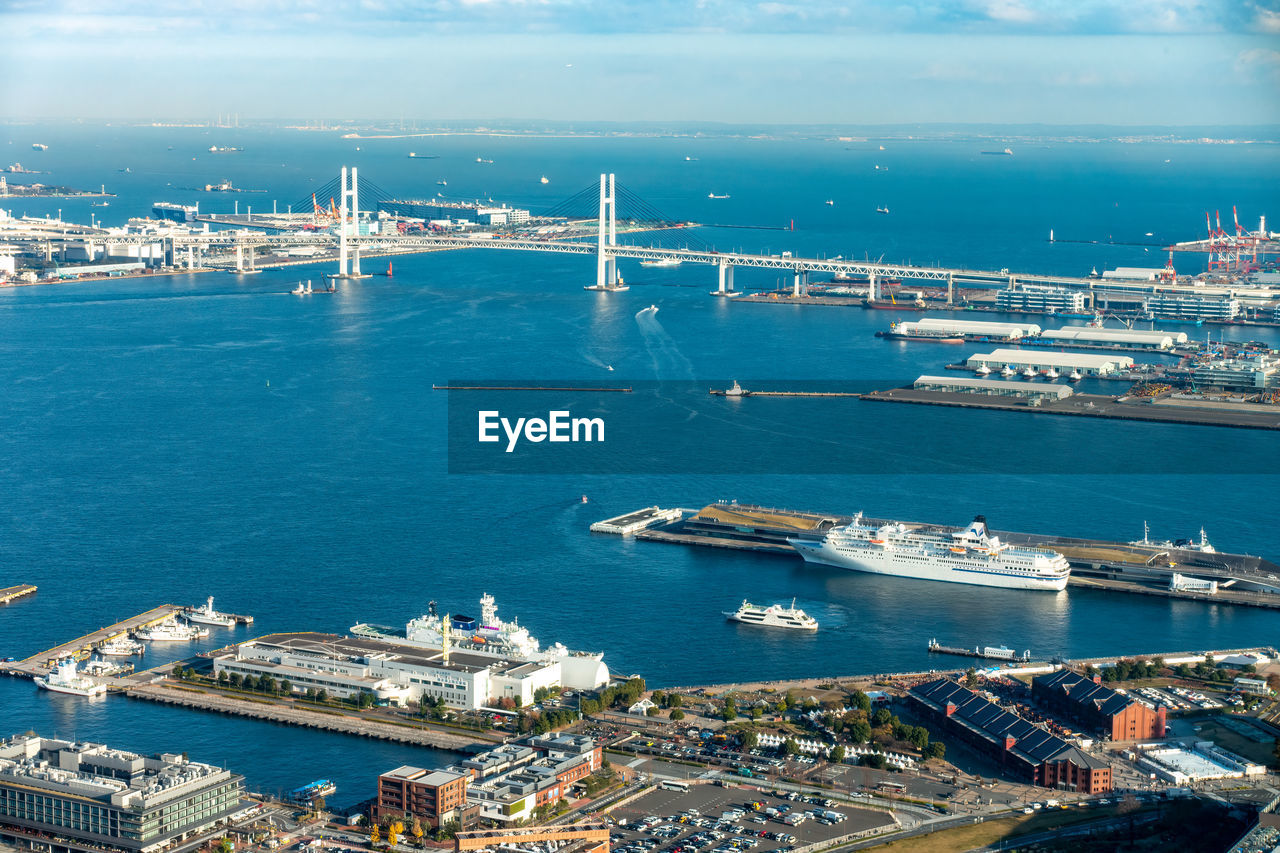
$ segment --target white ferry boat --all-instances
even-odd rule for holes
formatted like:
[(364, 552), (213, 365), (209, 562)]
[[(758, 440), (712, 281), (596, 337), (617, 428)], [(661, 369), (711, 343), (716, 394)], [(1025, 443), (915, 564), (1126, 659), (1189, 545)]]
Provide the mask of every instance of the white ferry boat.
[(210, 629), (188, 624), (182, 624), (175, 621), (166, 621), (139, 630), (135, 633), (135, 637), (140, 640), (153, 641), (189, 641), (195, 639), (207, 637)]
[(776, 604), (761, 608), (744, 600), (737, 612), (725, 612), (725, 616), (731, 621), (772, 627), (816, 631), (819, 626), (816, 620), (809, 616), (801, 609), (795, 607), (794, 598), (790, 607)]
[(144, 649), (143, 645), (122, 635), (104, 643), (96, 649), (97, 653), (104, 656), (129, 656), (143, 653)]
[(788, 539), (789, 543), (808, 561), (866, 572), (922, 579), (1019, 589), (1064, 590), (1071, 569), (1064, 556), (1052, 550), (1011, 546), (989, 535), (984, 516), (979, 516), (965, 529), (948, 532), (917, 529), (895, 521), (875, 527), (864, 523), (860, 512), (849, 525), (831, 529), (822, 540)]
[(640, 267), (667, 268), (671, 268), (681, 266), (682, 260), (675, 258), (664, 258), (666, 259), (646, 260), (640, 261)]
[(210, 596), (203, 607), (194, 608), (185, 614), (186, 621), (221, 627), (235, 627), (236, 623), (235, 617), (220, 613), (213, 608), (214, 597)]
[(33, 680), (41, 688), (54, 692), (87, 697), (102, 695), (106, 692), (106, 686), (80, 674), (76, 662), (73, 658), (68, 657), (59, 660), (54, 670), (44, 677), (37, 677)]

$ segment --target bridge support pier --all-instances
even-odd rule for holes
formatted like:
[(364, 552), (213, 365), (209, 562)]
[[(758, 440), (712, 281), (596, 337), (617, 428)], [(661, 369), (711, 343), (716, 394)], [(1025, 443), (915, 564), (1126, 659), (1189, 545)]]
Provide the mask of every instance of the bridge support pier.
[(946, 305), (954, 305), (954, 275), (948, 272), (947, 279), (947, 294)]
[(194, 259), (194, 247), (188, 244), (187, 249), (186, 270), (193, 270), (195, 266)]
[(252, 271), (256, 268), (255, 266), (256, 254), (254, 246), (248, 246), (248, 269)]
[(874, 271), (868, 274), (868, 301), (873, 302), (878, 301), (880, 297), (878, 276)]
[(240, 244), (236, 244), (236, 263), (235, 268), (237, 272), (243, 272), (244, 268), (244, 261), (243, 248)]
[(718, 289), (717, 293), (722, 296), (734, 293), (734, 266), (725, 262), (718, 263)]
[(808, 275), (807, 271), (797, 270), (794, 275), (793, 292), (794, 297), (808, 296)]

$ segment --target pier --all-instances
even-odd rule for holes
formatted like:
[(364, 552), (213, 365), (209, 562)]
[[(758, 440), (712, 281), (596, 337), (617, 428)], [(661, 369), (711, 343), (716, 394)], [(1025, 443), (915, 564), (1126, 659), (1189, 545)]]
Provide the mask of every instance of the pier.
[(533, 391), (570, 392), (605, 392), (632, 393), (632, 387), (600, 387), (548, 386), (470, 386), (448, 385), (443, 386), (432, 384), (432, 390), (449, 391), (497, 391), (510, 392)]
[(1031, 654), (1029, 650), (1018, 656), (1012, 649), (991, 647), (977, 647), (970, 649), (942, 645), (935, 639), (931, 639), (928, 644), (927, 649), (930, 653), (946, 654), (984, 659), (999, 660), (1009, 662), (1031, 662)]
[[(1052, 549), (1064, 555), (1073, 569), (1068, 586), (1105, 593), (1132, 593), (1191, 601), (1280, 609), (1280, 565), (1261, 557), (1221, 552), (1208, 552), (1104, 540), (992, 530), (1004, 542), (1019, 546)], [(650, 513), (651, 523), (628, 534), (601, 525), (594, 527), (596, 532), (630, 535), (639, 540), (773, 554), (800, 559), (788, 538), (819, 539), (833, 528), (850, 523), (853, 516), (734, 504), (716, 503), (697, 510), (670, 510), (672, 521), (658, 520), (659, 507), (638, 511)], [(1174, 588), (1174, 573), (1218, 583), (1215, 592)], [(930, 523), (906, 522), (909, 527), (944, 532), (954, 528)], [(890, 520), (865, 518), (863, 522), (877, 526)], [(623, 515), (609, 522), (630, 518)]]
[(21, 661), (0, 664), (0, 672), (13, 676), (32, 678), (55, 664), (57, 660), (70, 656), (77, 659), (85, 658), (97, 647), (110, 640), (135, 630), (167, 620), (182, 610), (179, 606), (165, 604), (54, 647), (37, 653)]
[(17, 599), (34, 594), (38, 590), (35, 585), (22, 584), (4, 588), (0, 588), (0, 604), (7, 604)]

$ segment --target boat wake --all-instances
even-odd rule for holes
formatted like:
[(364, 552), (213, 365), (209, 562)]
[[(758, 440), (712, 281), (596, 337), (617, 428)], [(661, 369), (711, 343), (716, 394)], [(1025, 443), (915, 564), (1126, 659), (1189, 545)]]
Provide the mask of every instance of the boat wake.
[(655, 306), (649, 306), (635, 314), (637, 323), (653, 366), (655, 377), (661, 379), (687, 379), (691, 381), (695, 379), (693, 365), (683, 354), (675, 341), (656, 318), (657, 310)]

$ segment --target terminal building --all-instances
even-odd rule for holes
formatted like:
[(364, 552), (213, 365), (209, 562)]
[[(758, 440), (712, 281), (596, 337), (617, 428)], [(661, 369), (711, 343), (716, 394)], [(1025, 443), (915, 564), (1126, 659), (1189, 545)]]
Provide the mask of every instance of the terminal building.
[(76, 848), (149, 853), (197, 837), (220, 826), (242, 808), (243, 777), (228, 770), (190, 761), (180, 754), (161, 754), (149, 757), (100, 745), (45, 738), (29, 734), (0, 741), (0, 840), (52, 850)]
[(1038, 786), (1077, 791), (1089, 794), (1105, 793), (1112, 789), (1111, 766), (1063, 739), (981, 697), (952, 680), (942, 678), (911, 687), (907, 697), (931, 720), (942, 725), (948, 736), (953, 736), (998, 763), (1021, 781)]
[(1165, 736), (1166, 714), (1164, 705), (1154, 710), (1128, 696), (1101, 685), (1099, 676), (1090, 678), (1068, 669), (1062, 669), (1053, 673), (1037, 676), (1032, 681), (1032, 695), (1053, 711), (1060, 712), (1092, 730), (1103, 732), (1114, 741), (1147, 740), (1161, 739)]
[(1042, 313), (1083, 313), (1086, 308), (1086, 295), (1082, 291), (1035, 285), (1024, 285), (996, 292), (996, 307), (1003, 311), (1015, 312), (1022, 311)]
[(1156, 350), (1169, 350), (1178, 344), (1185, 344), (1188, 338), (1184, 332), (1171, 332), (1122, 329), (1106, 329), (1082, 326), (1043, 331), (1039, 338), (1042, 342), (1062, 345), (1109, 346)]
[(913, 387), (918, 390), (942, 391), (956, 393), (965, 393), (1018, 398), (1034, 402), (1062, 400), (1073, 395), (1073, 390), (1066, 385), (962, 376), (942, 376), (922, 375), (915, 380)]
[(967, 359), (966, 366), (973, 371), (984, 366), (989, 370), (1000, 371), (1006, 364), (1019, 372), (1028, 368), (1037, 372), (1044, 372), (1052, 368), (1064, 375), (1074, 371), (1084, 376), (1103, 376), (1131, 368), (1134, 362), (1131, 357), (1112, 354), (1105, 355), (1061, 352), (1041, 352), (1002, 348), (986, 354), (976, 354)]
[(1233, 319), (1241, 313), (1241, 307), (1239, 300), (1231, 298), (1185, 295), (1186, 296), (1155, 295), (1145, 299), (1145, 310), (1154, 316), (1181, 319)]

